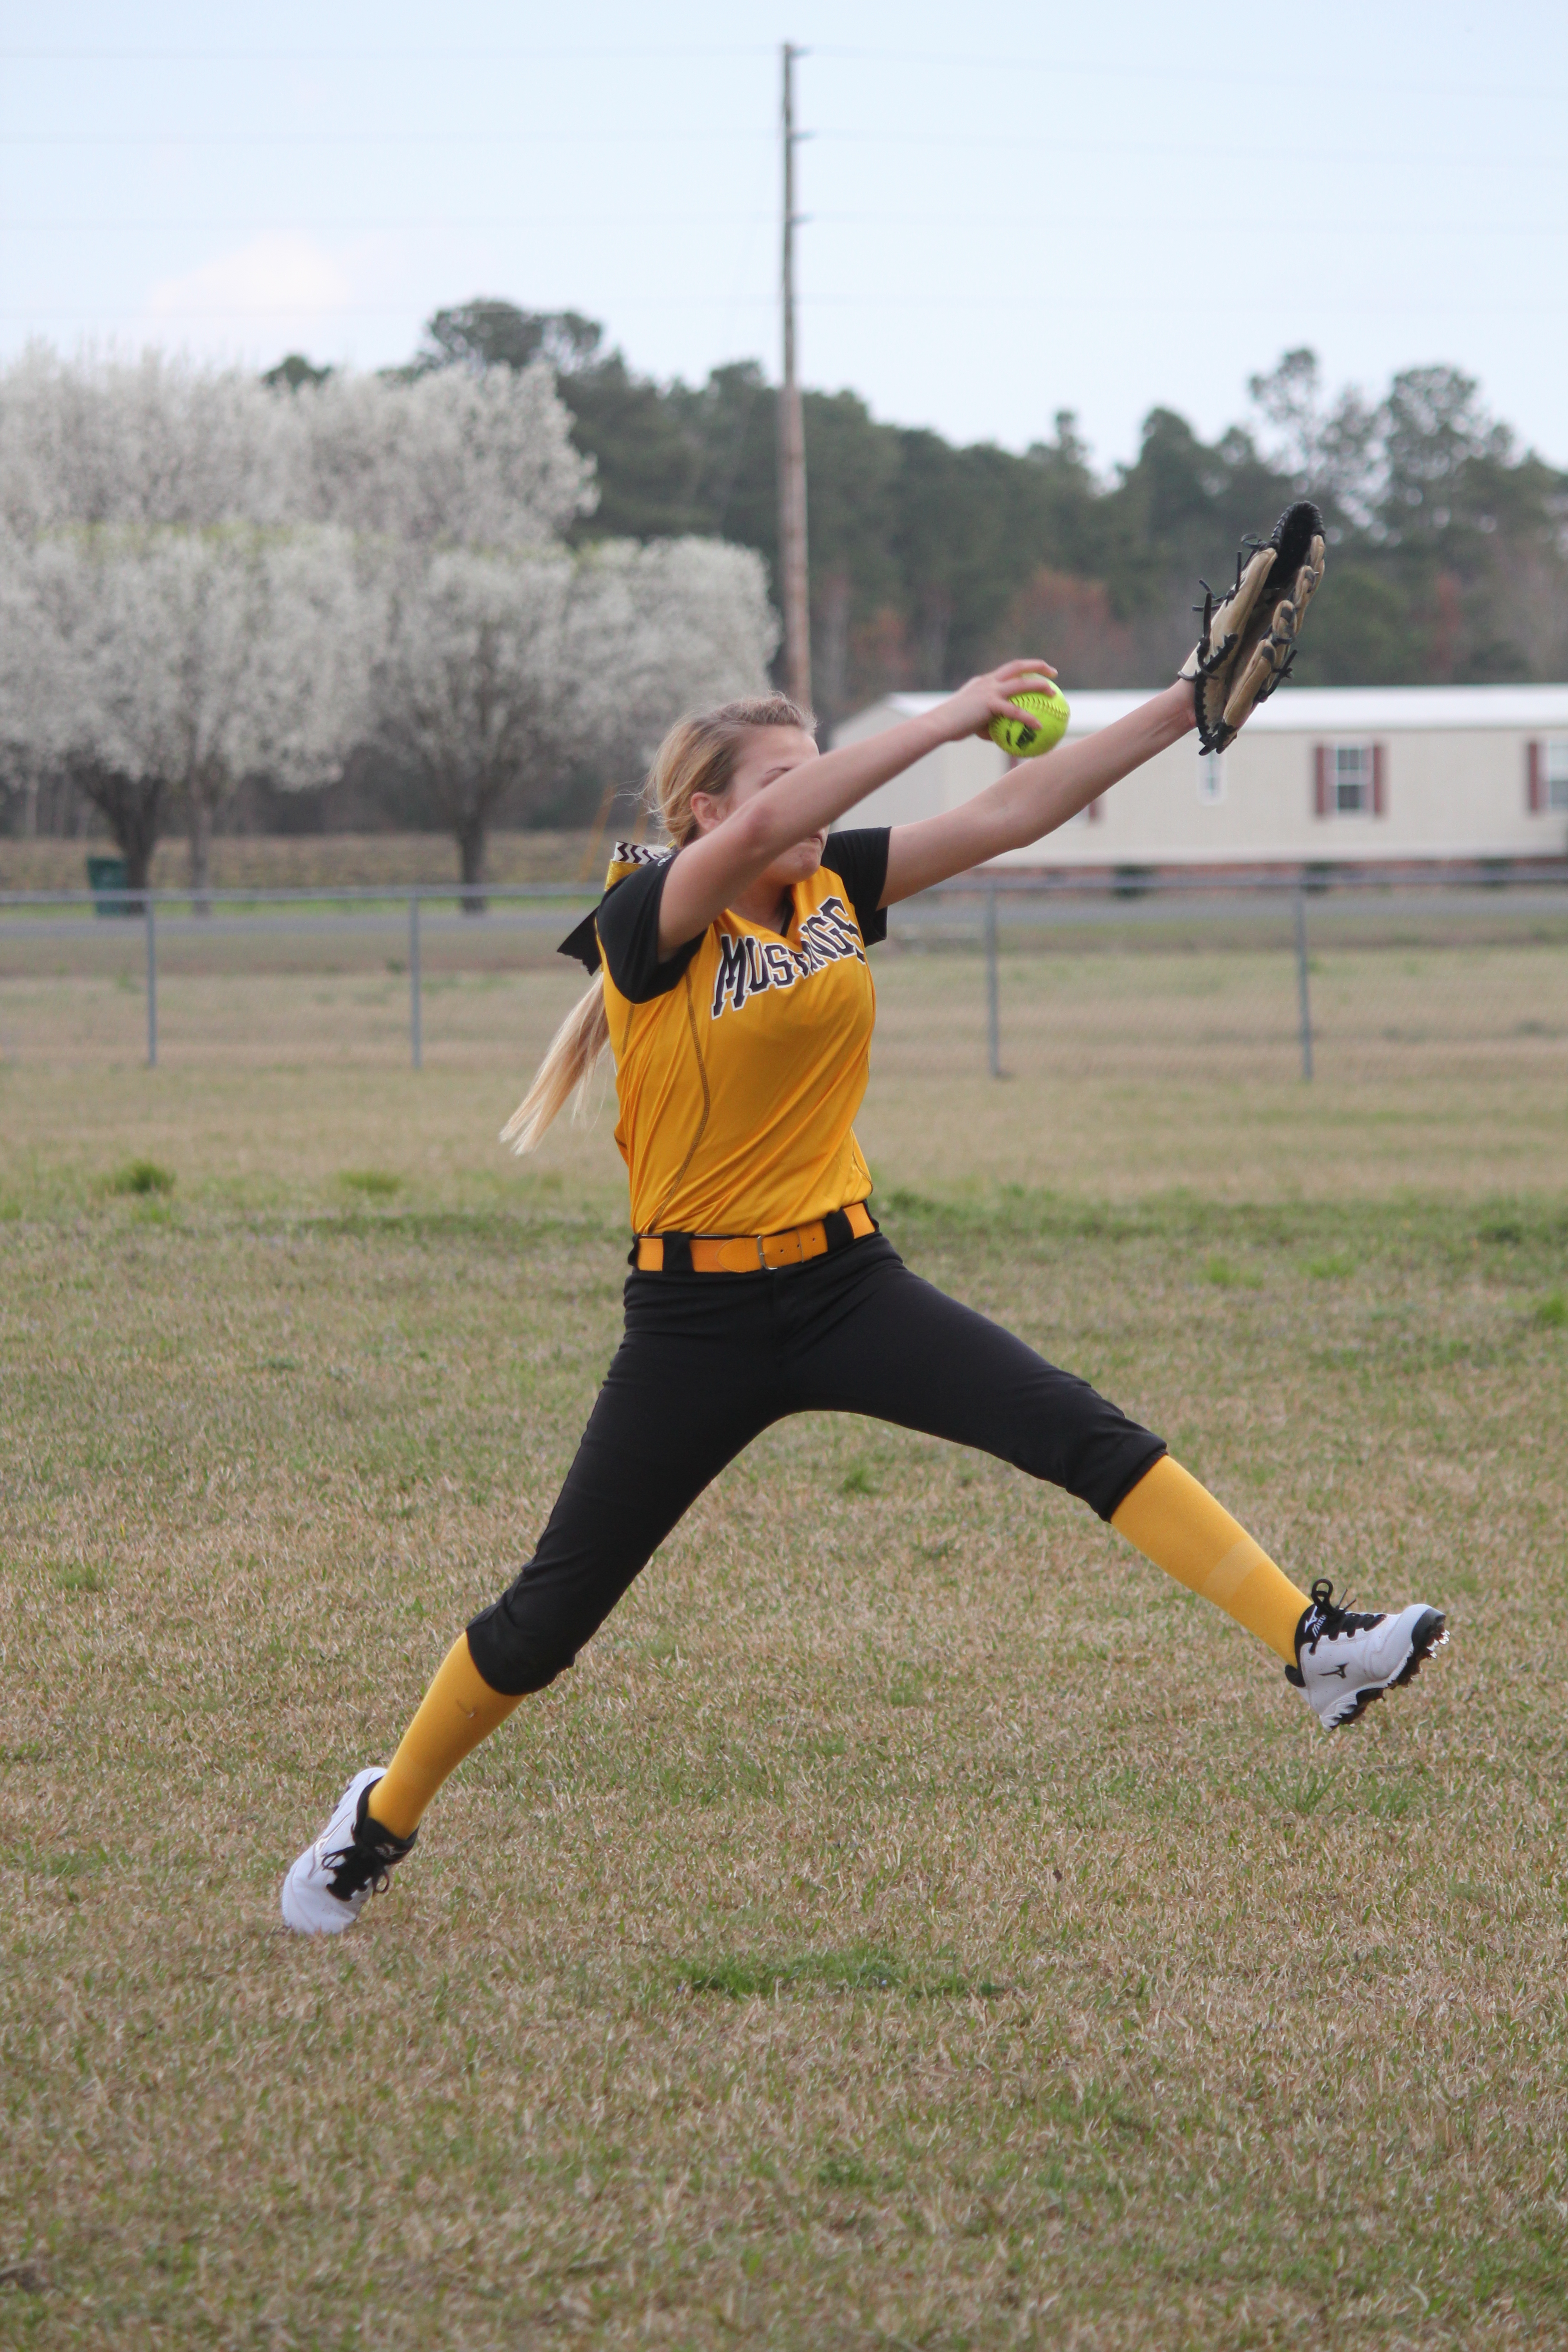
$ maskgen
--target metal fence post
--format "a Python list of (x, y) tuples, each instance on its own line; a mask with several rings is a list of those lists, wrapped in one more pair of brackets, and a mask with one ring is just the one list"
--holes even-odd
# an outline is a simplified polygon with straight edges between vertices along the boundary
[(143, 900), (144, 918), (147, 1044), (147, 1064), (149, 1067), (157, 1067), (158, 1058), (157, 974), (154, 901), (150, 888)]
[(997, 887), (993, 882), (987, 889), (985, 903), (985, 951), (986, 971), (988, 1064), (990, 1076), (999, 1079), (1003, 1075), (1000, 1061), (997, 905)]
[(1305, 892), (1299, 885), (1294, 895), (1294, 925), (1299, 1000), (1299, 1024), (1303, 1082), (1313, 1079), (1313, 1042), (1310, 1007)]
[(422, 1068), (422, 1012), (420, 900), (417, 889), (411, 894), (409, 904), (410, 1038), (412, 1067), (416, 1070)]

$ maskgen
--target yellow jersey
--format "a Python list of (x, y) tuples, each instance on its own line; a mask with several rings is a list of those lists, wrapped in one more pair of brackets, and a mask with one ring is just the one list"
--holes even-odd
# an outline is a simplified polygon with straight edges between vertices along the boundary
[(628, 1169), (632, 1224), (639, 1234), (763, 1234), (805, 1223), (868, 1198), (873, 1181), (852, 1129), (866, 1087), (877, 998), (866, 950), (885, 936), (886, 827), (829, 835), (817, 872), (793, 887), (790, 923), (781, 934), (728, 909), (662, 964), (657, 955), (662, 885), (675, 852), (617, 844), (598, 908), (562, 947), (602, 971), (620, 1110), (615, 1138)]

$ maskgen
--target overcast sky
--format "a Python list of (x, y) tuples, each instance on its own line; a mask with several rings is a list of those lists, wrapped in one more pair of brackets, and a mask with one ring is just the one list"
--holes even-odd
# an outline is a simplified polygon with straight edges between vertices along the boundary
[(1245, 412), (1247, 377), (1303, 341), (1318, 349), (1329, 378), (1379, 389), (1396, 367), (1443, 360), (1479, 375), (1490, 405), (1556, 463), (1568, 464), (1568, 7), (1434, 0), (1318, 0), (1289, 14), (1113, 0), (1068, 12), (1025, 5), (937, 5), (934, 0), (665, 0), (665, 5), (278, 0), (263, 10), (174, 0), (0, 0), (0, 345), (155, 342), (267, 364), (289, 349), (369, 366), (405, 358), (430, 310), (479, 293), (590, 313), (641, 371), (700, 380), (716, 362), (754, 354), (776, 367), (778, 42), (787, 36), (811, 50), (798, 68), (803, 201), (801, 359), (807, 383), (857, 389), (880, 416), (1021, 447), (1072, 407), (1102, 465), (1131, 455), (1149, 407), (1172, 404), (1209, 434)]

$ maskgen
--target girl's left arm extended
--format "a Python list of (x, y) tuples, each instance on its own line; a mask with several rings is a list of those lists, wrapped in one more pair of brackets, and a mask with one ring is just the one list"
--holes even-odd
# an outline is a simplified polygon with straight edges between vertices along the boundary
[(1192, 730), (1195, 723), (1192, 686), (1180, 680), (1109, 727), (1034, 761), (1015, 765), (995, 783), (943, 815), (891, 829), (883, 906), (889, 905), (1013, 849), (1026, 846), (1060, 826), (1115, 782)]

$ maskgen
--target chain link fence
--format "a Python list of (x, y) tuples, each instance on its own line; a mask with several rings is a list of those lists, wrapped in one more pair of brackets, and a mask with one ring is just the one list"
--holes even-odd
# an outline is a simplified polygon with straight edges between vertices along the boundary
[[(874, 1068), (909, 1079), (967, 1076), (1334, 1082), (1371, 1086), (1399, 1076), (1506, 1075), (1560, 1087), (1568, 1076), (1568, 868), (1557, 873), (1394, 882), (1337, 878), (1331, 887), (1131, 876), (1098, 889), (1011, 877), (950, 884), (892, 909), (888, 945), (873, 957), (880, 1006)], [(0, 898), (0, 1055), (8, 1060), (361, 1059), (420, 1066), (431, 1055), (529, 1055), (541, 1045), (582, 983), (553, 949), (594, 895), (573, 887), (539, 885), (465, 894), (454, 886), (389, 892), (210, 892), (203, 913), (184, 892), (13, 893)]]
[(881, 990), (880, 1054), (910, 1071), (972, 1068), (983, 1043), (989, 1073), (1241, 1080), (1320, 1076), (1373, 1084), (1383, 1076), (1473, 1074), (1503, 1066), (1560, 1081), (1568, 1075), (1568, 878), (1314, 887), (1142, 880), (1097, 894), (1007, 886), (934, 892), (894, 910), (889, 936), (900, 971)]

